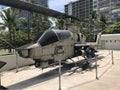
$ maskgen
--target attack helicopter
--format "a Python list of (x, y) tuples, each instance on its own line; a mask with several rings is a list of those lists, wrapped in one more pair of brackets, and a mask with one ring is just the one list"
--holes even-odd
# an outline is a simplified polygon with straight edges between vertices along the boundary
[[(100, 38), (100, 33), (97, 38), (96, 43), (92, 44), (87, 44), (85, 40), (86, 40), (85, 36), (79, 32), (79, 31), (78, 27), (72, 24), (67, 24), (67, 30), (61, 30), (49, 29), (43, 32), (39, 32), (39, 33), (34, 39), (32, 42), (22, 46), (16, 49), (21, 57), (26, 58), (32, 58), (35, 62), (35, 67), (45, 67), (55, 63), (56, 62), (60, 61), (58, 60), (62, 60), (64, 61), (70, 58), (77, 57), (75, 56), (80, 56), (80, 55), (84, 57), (84, 58), (88, 58), (95, 57), (95, 53), (96, 51), (94, 48), (94, 46), (98, 45), (98, 42)], [(13, 8), (17, 8), (34, 12), (57, 18), (66, 18), (75, 19), (81, 21), (81, 20), (73, 16), (68, 15), (60, 12), (38, 6), (33, 4), (18, 0), (0, 0), (0, 4), (15, 7)]]

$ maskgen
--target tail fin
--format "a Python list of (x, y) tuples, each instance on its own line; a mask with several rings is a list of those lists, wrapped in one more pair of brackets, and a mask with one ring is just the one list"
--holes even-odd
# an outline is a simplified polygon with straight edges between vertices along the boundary
[(99, 43), (101, 36), (102, 33), (100, 31), (97, 36), (96, 43), (97, 45)]

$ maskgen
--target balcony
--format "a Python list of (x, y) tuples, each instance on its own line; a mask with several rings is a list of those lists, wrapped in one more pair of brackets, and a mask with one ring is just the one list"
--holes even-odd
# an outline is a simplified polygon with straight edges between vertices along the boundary
[(120, 13), (120, 9), (115, 9), (111, 11), (113, 12), (111, 13)]

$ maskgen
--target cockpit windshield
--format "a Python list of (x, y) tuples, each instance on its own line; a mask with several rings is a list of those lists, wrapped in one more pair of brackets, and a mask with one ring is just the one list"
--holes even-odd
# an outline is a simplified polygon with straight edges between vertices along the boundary
[(58, 36), (59, 40), (63, 40), (70, 37), (71, 35), (70, 31), (66, 30), (54, 30), (54, 31)]
[(42, 36), (39, 40), (40, 41), (38, 41), (41, 46), (45, 46), (56, 42), (59, 41), (63, 40), (70, 37), (71, 35), (70, 31), (66, 30), (47, 30)]
[(58, 41), (58, 38), (54, 31), (50, 30), (49, 30), (47, 31), (46, 31), (42, 38), (41, 38), (39, 42), (41, 46), (45, 46)]
[(40, 31), (37, 36), (33, 39), (33, 42), (37, 42), (40, 38), (44, 32), (45, 31)]

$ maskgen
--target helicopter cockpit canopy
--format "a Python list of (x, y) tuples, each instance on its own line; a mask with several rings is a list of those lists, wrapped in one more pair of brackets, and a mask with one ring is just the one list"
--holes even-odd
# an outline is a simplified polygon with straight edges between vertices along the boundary
[[(61, 41), (65, 39), (70, 37), (71, 36), (71, 32), (68, 30), (48, 30), (44, 32), (45, 33), (41, 32), (39, 33), (37, 37), (35, 37), (34, 42), (38, 42), (41, 46), (45, 46), (56, 42), (59, 41)], [(39, 38), (38, 39), (38, 37), (39, 37)]]

